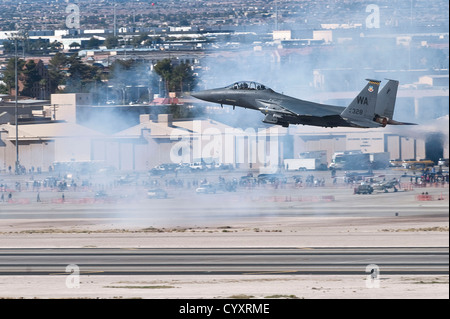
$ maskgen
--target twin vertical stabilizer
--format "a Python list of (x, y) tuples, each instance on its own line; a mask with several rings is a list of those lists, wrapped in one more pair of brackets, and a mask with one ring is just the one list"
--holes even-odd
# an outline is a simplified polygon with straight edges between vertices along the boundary
[(377, 102), (378, 92), (381, 81), (367, 79), (368, 83), (364, 88), (355, 98), (345, 110), (341, 113), (341, 117), (351, 124), (352, 126), (359, 127), (379, 127), (383, 125), (374, 121), (375, 110)]

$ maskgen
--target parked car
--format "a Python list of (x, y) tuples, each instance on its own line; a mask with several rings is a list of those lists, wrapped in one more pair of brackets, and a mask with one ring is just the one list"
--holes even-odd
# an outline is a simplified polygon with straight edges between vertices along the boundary
[(165, 163), (158, 165), (151, 169), (150, 172), (153, 175), (163, 175), (174, 172), (179, 166), (178, 164), (172, 163)]
[(191, 170), (202, 170), (206, 167), (202, 164), (204, 163), (198, 162), (193, 162), (195, 163), (191, 163), (190, 166)]
[(449, 159), (447, 158), (439, 158), (438, 163), (439, 166), (444, 166), (449, 167)]

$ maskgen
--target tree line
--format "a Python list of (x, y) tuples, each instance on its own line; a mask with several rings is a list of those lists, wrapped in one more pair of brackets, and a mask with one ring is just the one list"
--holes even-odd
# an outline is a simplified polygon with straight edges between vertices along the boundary
[[(191, 91), (196, 86), (196, 79), (191, 65), (187, 63), (175, 63), (169, 59), (161, 60), (152, 66), (145, 62), (131, 59), (125, 60), (116, 59), (110, 66), (104, 66), (98, 63), (84, 63), (77, 54), (68, 56), (58, 51), (45, 67), (45, 72), (41, 71), (34, 60), (17, 59), (18, 79), (23, 85), (23, 89), (17, 93), (22, 96), (34, 97), (31, 88), (35, 85), (48, 86), (49, 94), (58, 93), (92, 93), (94, 99), (100, 103), (106, 101), (105, 92), (112, 88), (111, 95), (115, 95), (120, 103), (128, 103), (131, 99), (138, 100), (144, 97), (149, 100), (150, 94), (157, 93), (164, 98), (170, 92), (182, 92)], [(15, 87), (15, 57), (8, 60), (3, 80), (6, 85), (0, 85), (0, 93), (9, 94)], [(132, 87), (141, 87), (140, 96), (127, 95), (125, 89)]]

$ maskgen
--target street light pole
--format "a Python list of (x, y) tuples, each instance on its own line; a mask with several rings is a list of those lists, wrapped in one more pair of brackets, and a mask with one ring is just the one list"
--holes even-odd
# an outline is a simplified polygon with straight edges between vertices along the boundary
[(116, 4), (114, 0), (113, 6), (113, 10), (114, 20), (113, 25), (114, 23), (114, 28), (113, 33), (115, 38), (116, 36)]
[(20, 165), (19, 160), (19, 155), (18, 134), (18, 63), (17, 58), (18, 60), (17, 53), (17, 38), (16, 36), (15, 43), (15, 136), (16, 152), (15, 173), (16, 174), (20, 174), (20, 170), (19, 169)]

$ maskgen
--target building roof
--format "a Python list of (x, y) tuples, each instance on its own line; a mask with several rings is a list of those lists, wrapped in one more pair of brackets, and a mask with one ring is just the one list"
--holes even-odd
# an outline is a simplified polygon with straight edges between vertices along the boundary
[[(103, 134), (85, 127), (74, 123), (64, 122), (51, 122), (53, 123), (48, 123), (24, 125), (18, 125), (18, 138), (21, 140), (41, 140), (63, 138), (98, 137), (105, 137), (105, 134)], [(15, 129), (15, 125), (5, 124), (0, 126), (3, 131), (8, 131), (8, 135), (7, 139), (11, 140), (16, 138)]]

